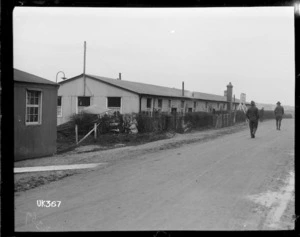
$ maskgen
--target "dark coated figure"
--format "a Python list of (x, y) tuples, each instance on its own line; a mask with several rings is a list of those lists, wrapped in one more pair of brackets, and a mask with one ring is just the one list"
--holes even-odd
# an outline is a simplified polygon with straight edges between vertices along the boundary
[(280, 130), (282, 118), (284, 114), (284, 108), (282, 107), (280, 102), (278, 100), (277, 105), (274, 111), (276, 122), (276, 126), (277, 130)]
[(255, 134), (257, 130), (259, 117), (259, 111), (257, 107), (255, 106), (255, 102), (253, 101), (251, 101), (251, 107), (247, 110), (246, 115), (249, 121), (249, 125), (250, 129), (251, 138), (255, 138)]

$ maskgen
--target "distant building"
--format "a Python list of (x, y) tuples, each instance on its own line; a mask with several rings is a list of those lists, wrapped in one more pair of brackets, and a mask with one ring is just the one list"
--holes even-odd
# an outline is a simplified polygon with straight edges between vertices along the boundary
[(14, 159), (18, 160), (51, 155), (56, 152), (56, 144), (57, 132), (56, 128), (57, 124), (57, 119), (56, 115), (57, 107), (57, 96), (58, 84), (40, 77), (15, 69), (14, 70), (14, 155)]
[(110, 109), (118, 111), (123, 114), (130, 113), (147, 113), (151, 114), (157, 111), (169, 113), (180, 112), (184, 113), (191, 112), (205, 111), (209, 112), (223, 110), (227, 110), (230, 103), (233, 110), (239, 105), (239, 100), (233, 101), (232, 94), (232, 84), (228, 85), (230, 92), (225, 96), (216, 95), (198, 92), (193, 92), (184, 90), (184, 83), (182, 83), (182, 89), (177, 89), (142, 83), (122, 80), (120, 74), (118, 79), (109, 78), (86, 74), (82, 74), (75, 77), (59, 82), (57, 113), (57, 123), (61, 124), (69, 121), (71, 115), (81, 112), (83, 108), (92, 105), (96, 105), (104, 109)]

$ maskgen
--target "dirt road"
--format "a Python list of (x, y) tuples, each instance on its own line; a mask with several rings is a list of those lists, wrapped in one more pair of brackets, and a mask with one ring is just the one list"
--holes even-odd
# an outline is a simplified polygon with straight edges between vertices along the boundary
[[(245, 230), (290, 229), (294, 227), (292, 217), (294, 210), (294, 119), (285, 119), (281, 131), (276, 131), (274, 121), (267, 121), (259, 124), (259, 128), (255, 139), (251, 139), (249, 131), (245, 130), (233, 134), (229, 134), (204, 142), (187, 144), (181, 147), (171, 149), (145, 153), (131, 158), (129, 153), (127, 158), (122, 159), (90, 172), (83, 173), (18, 194), (15, 198), (15, 231), (67, 231), (112, 230)], [(44, 207), (37, 207), (37, 200), (61, 201), (59, 207)]]

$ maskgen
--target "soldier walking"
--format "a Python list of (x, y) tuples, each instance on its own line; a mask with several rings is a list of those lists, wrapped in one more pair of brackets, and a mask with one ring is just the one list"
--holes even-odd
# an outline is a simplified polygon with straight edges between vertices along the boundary
[(255, 134), (257, 130), (259, 117), (259, 111), (257, 107), (255, 106), (255, 102), (253, 101), (251, 101), (251, 107), (247, 110), (246, 115), (249, 121), (249, 125), (250, 129), (251, 138), (255, 138)]
[(280, 130), (282, 117), (284, 113), (284, 108), (282, 107), (280, 102), (278, 100), (277, 105), (274, 111), (276, 122), (276, 126), (277, 130)]

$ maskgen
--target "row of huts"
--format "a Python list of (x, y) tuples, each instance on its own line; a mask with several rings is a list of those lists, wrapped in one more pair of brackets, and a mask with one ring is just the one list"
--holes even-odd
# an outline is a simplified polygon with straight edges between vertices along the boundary
[(84, 108), (95, 105), (99, 108), (115, 110), (120, 112), (121, 114), (141, 112), (151, 114), (156, 111), (173, 113), (178, 112), (182, 113), (203, 111), (211, 112), (214, 110), (231, 110), (237, 108), (240, 102), (239, 100), (232, 97), (233, 87), (230, 82), (223, 96), (198, 92), (192, 92), (184, 89), (184, 81), (181, 89), (171, 88), (136, 82), (122, 80), (121, 75), (116, 79), (86, 74), (82, 74), (62, 81), (57, 84), (53, 82), (29, 73), (14, 68), (14, 121), (15, 153), (15, 160), (19, 160), (50, 155), (56, 153), (56, 126), (63, 123), (67, 122), (72, 114), (81, 112)]

